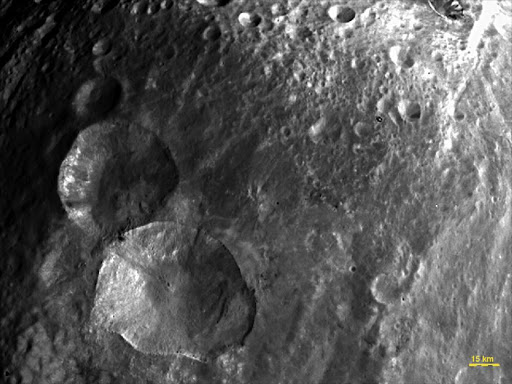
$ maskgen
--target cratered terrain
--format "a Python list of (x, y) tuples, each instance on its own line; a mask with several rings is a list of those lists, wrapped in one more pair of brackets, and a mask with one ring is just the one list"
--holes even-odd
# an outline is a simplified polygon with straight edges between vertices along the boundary
[(0, 254), (0, 349), (1, 381), (11, 384), (131, 384), (512, 384), (512, 5), (510, 0), (255, 0), (4, 0), (0, 2), (0, 190), (1, 233)]

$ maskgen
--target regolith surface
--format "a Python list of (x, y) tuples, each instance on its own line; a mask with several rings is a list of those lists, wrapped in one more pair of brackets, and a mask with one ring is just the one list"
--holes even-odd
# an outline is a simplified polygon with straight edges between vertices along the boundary
[(31, 384), (512, 384), (512, 3), (508, 0), (284, 0), (280, 1), (210, 0), (1, 0), (0, 5), (0, 293), (0, 382)]

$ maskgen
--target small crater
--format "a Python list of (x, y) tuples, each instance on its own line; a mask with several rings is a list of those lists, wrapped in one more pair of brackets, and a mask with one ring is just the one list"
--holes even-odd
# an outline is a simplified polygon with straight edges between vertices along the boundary
[(279, 135), (278, 137), (282, 144), (288, 144), (293, 137), (294, 136), (292, 130), (288, 127), (281, 127), (281, 129), (279, 131)]
[(409, 49), (406, 49), (400, 46), (394, 46), (389, 49), (389, 56), (391, 60), (396, 66), (406, 68), (410, 68), (414, 66), (415, 62), (411, 54)]
[(409, 55), (406, 55), (405, 59), (404, 57), (403, 66), (405, 68), (411, 68), (415, 63), (414, 59)]
[(146, 13), (149, 15), (153, 15), (157, 13), (160, 8), (160, 6), (158, 4), (154, 3), (150, 3), (147, 8)]
[(214, 41), (218, 40), (221, 36), (222, 34), (220, 28), (216, 25), (209, 25), (204, 31), (202, 35), (203, 39), (207, 41)]
[(463, 13), (463, 8), (459, 1), (455, 0), (450, 0), (452, 1), (446, 1), (446, 2), (443, 7), (444, 13), (447, 17), (454, 20), (458, 20), (462, 18), (463, 18), (464, 14)]
[(372, 127), (368, 124), (364, 122), (357, 122), (354, 126), (354, 132), (357, 136), (361, 138), (366, 137), (370, 135), (372, 131)]
[(226, 5), (231, 1), (229, 0), (196, 0), (197, 2), (198, 3), (204, 6), (213, 7), (218, 6), (222, 6)]
[(411, 121), (415, 121), (420, 119), (421, 115), (421, 107), (418, 102), (402, 101), (398, 104), (398, 110), (402, 117), (407, 120)]
[(459, 121), (464, 120), (465, 116), (465, 114), (463, 112), (457, 111), (454, 116), (455, 119)]
[(88, 81), (81, 86), (77, 92), (73, 104), (74, 108), (78, 116), (83, 118), (95, 120), (102, 117), (112, 110), (118, 104), (121, 94), (122, 88), (120, 83), (113, 77), (104, 77), (91, 80)]
[(351, 21), (355, 18), (356, 14), (354, 10), (352, 8), (339, 5), (334, 5), (329, 8), (328, 13), (329, 17), (334, 21), (336, 21), (340, 23), (347, 23)]
[(262, 19), (258, 14), (250, 12), (243, 12), (238, 16), (238, 20), (240, 24), (241, 25), (245, 28), (253, 28), (257, 26), (261, 23)]

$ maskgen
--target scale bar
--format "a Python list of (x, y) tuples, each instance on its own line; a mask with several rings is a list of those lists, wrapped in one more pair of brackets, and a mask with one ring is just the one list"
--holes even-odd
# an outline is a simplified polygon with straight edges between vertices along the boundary
[(469, 367), (476, 367), (480, 366), (485, 367), (487, 366), (498, 367), (501, 365), (497, 363), (471, 363), (470, 362)]

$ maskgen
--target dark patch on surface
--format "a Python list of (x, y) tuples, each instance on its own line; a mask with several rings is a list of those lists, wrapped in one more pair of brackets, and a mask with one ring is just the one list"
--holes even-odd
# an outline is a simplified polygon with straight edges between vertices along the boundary
[(147, 220), (162, 203), (163, 199), (178, 185), (178, 171), (168, 150), (155, 142), (154, 147), (147, 152), (142, 158), (131, 158), (129, 153), (124, 153), (109, 160), (105, 165), (98, 190), (99, 198), (97, 205), (93, 206), (93, 215), (100, 225), (107, 232), (111, 232), (115, 228), (130, 228)]
[(237, 143), (230, 146), (217, 162), (216, 167), (203, 176), (203, 184), (202, 189), (210, 204), (212, 210), (212, 214), (219, 214), (225, 217), (229, 217), (235, 212), (240, 210), (242, 206), (247, 204), (248, 197), (240, 192), (245, 189), (250, 172), (250, 161), (259, 143), (259, 134), (256, 132), (249, 132), (246, 136), (237, 140)]
[(299, 327), (302, 315), (304, 310), (304, 306), (300, 298), (298, 298), (296, 303), (293, 308), (290, 318), (291, 323), (289, 325), (289, 329), (286, 336), (285, 341), (284, 340), (285, 345), (289, 345), (293, 342), (297, 335), (299, 331)]

